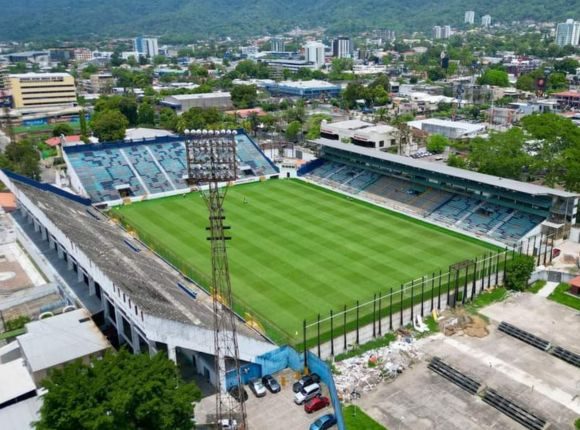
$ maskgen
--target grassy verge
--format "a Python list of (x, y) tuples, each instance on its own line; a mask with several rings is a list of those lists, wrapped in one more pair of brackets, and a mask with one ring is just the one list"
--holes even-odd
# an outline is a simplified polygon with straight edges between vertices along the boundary
[(561, 304), (572, 308), (576, 310), (580, 310), (580, 298), (575, 297), (568, 293), (570, 289), (570, 285), (566, 283), (560, 283), (556, 288), (547, 298), (551, 300)]
[(365, 352), (382, 347), (389, 345), (392, 341), (396, 340), (397, 336), (393, 333), (389, 332), (383, 336), (372, 340), (364, 344), (356, 346), (349, 351), (336, 355), (335, 361), (340, 361), (356, 356), (363, 354)]
[(497, 302), (503, 301), (507, 296), (507, 291), (505, 288), (501, 287), (489, 291), (485, 291), (478, 296), (471, 302), (464, 307), (470, 313), (477, 313), (482, 308), (490, 305)]
[(546, 285), (547, 281), (543, 280), (539, 280), (535, 282), (525, 291), (527, 291), (531, 293), (536, 294)]
[(346, 428), (349, 430), (387, 430), (386, 428), (367, 415), (362, 409), (354, 405), (350, 405), (343, 408), (343, 415), (345, 422)]
[(18, 336), (23, 334), (26, 333), (26, 329), (24, 328), (14, 330), (5, 332), (1, 334), (0, 335), (0, 340), (4, 340), (11, 339)]

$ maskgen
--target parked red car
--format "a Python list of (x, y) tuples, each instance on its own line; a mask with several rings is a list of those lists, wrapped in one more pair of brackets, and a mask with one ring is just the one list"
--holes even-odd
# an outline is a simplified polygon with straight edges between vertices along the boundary
[(304, 408), (305, 412), (310, 413), (317, 411), (326, 407), (330, 405), (330, 401), (328, 397), (320, 396), (318, 396), (313, 398), (304, 405)]

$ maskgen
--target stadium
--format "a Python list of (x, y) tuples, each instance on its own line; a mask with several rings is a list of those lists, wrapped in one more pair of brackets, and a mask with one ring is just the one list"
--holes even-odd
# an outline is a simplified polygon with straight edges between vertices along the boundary
[[(239, 316), (240, 356), (244, 362), (255, 362), (282, 343), (305, 348), (317, 334), (320, 353), (320, 341), (333, 338), (332, 315), (344, 309), (343, 336), (356, 322), (345, 309), (356, 309), (357, 343), (359, 324), (375, 322), (377, 298), (379, 320), (399, 306), (403, 326), (403, 308), (412, 307), (430, 296), (432, 309), (437, 296), (441, 308), (442, 291), (447, 290), (443, 306), (451, 300), (449, 289), (451, 275), (445, 280), (442, 273), (455, 273), (455, 288), (464, 284), (463, 301), (467, 295), (469, 281), (474, 283), (483, 271), (497, 282), (506, 247), (516, 248), (533, 236), (532, 254), (542, 250), (542, 236), (576, 222), (578, 195), (541, 186), (503, 179), (345, 144), (326, 136), (310, 143), (318, 150), (318, 159), (303, 165), (298, 171), (281, 173), (249, 136), (242, 132), (237, 134), (238, 180), (227, 185), (226, 214), (233, 238), (228, 248), (235, 308)], [(211, 297), (208, 292), (210, 268), (209, 246), (206, 240), (207, 210), (198, 193), (186, 184), (185, 137), (176, 136), (137, 141), (82, 145), (62, 148), (68, 172), (59, 187), (41, 184), (4, 171), (0, 177), (15, 195), (20, 209), (16, 218), (22, 239), (52, 256), (78, 279), (70, 285), (70, 301), (82, 303), (116, 333), (119, 342), (137, 351), (165, 350), (170, 357), (192, 363), (197, 372), (212, 380)], [(306, 323), (330, 315), (330, 330), (306, 331)]]

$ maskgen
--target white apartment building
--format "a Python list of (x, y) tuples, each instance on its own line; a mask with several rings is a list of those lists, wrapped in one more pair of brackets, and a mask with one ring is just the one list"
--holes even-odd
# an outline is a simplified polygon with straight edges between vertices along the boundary
[(556, 36), (556, 44), (559, 46), (565, 46), (567, 45), (578, 46), (580, 42), (580, 22), (575, 21), (572, 19), (567, 19), (565, 23), (560, 23), (557, 25)]
[(474, 24), (475, 18), (475, 12), (473, 11), (466, 11), (465, 14), (464, 23), (471, 24), (471, 25)]
[(314, 64), (316, 68), (321, 68), (325, 63), (325, 45), (319, 42), (312, 41), (305, 44), (304, 46), (305, 60)]

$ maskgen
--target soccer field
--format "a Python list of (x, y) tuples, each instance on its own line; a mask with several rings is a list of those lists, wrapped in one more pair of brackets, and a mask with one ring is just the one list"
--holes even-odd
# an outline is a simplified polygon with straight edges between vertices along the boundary
[[(230, 225), (232, 240), (227, 244), (234, 297), (251, 310), (266, 327), (269, 320), (290, 337), (301, 331), (303, 319), (313, 320), (318, 313), (328, 315), (329, 310), (353, 305), (358, 300), (367, 300), (378, 292), (440, 269), (447, 270), (450, 264), (481, 255), (495, 247), (482, 242), (296, 180), (271, 180), (263, 182), (231, 187), (226, 198), (226, 225)], [(207, 208), (198, 193), (141, 202), (113, 209), (141, 238), (183, 270), (185, 265), (192, 267), (198, 280), (206, 284), (210, 272), (210, 243), (206, 240)]]

